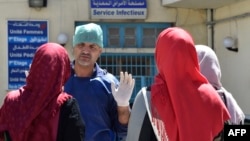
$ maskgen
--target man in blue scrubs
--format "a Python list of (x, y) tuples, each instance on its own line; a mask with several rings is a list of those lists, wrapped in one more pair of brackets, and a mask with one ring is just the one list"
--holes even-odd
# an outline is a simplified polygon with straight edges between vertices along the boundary
[(116, 79), (114, 75), (99, 67), (99, 66), (96, 62), (102, 52), (103, 46), (103, 34), (102, 30), (100, 26), (94, 23), (91, 23), (82, 25), (76, 27), (74, 36), (73, 37), (73, 48), (74, 60), (72, 63), (72, 74), (65, 86), (65, 91), (74, 96), (78, 101), (83, 119), (86, 125), (85, 133), (85, 137), (84, 141), (106, 141), (125, 140), (127, 132), (127, 126), (130, 114), (129, 100), (132, 94), (133, 89), (135, 81), (132, 77), (132, 75), (125, 72), (120, 72), (120, 82)]

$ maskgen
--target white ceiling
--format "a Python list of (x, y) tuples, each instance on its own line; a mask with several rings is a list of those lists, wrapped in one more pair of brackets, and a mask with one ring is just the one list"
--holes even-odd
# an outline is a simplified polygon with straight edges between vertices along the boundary
[(244, 1), (242, 0), (162, 0), (162, 4), (163, 6), (174, 7), (186, 8), (203, 9), (212, 9), (217, 8), (231, 4), (241, 1)]

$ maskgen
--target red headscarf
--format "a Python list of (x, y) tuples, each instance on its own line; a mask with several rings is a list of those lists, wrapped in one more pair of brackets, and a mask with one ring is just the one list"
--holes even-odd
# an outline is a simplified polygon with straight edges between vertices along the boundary
[(58, 44), (54, 43), (46, 43), (39, 47), (36, 52), (32, 62), (28, 77), (26, 79), (26, 85), (17, 90), (12, 91), (8, 93), (0, 110), (0, 133), (4, 131), (8, 131), (11, 137), (12, 141), (51, 141), (56, 140), (59, 116), (60, 107), (65, 101), (71, 97), (71, 96), (63, 92), (62, 88), (70, 75), (70, 62), (67, 51), (63, 47)]
[[(156, 45), (155, 58), (159, 73), (155, 78), (155, 81), (151, 89), (151, 97), (152, 107), (153, 123), (155, 123), (159, 129), (163, 141), (166, 140), (165, 134), (167, 134), (169, 141), (212, 141), (213, 139), (223, 128), (224, 121), (229, 120), (229, 114), (224, 104), (212, 86), (208, 82), (206, 78), (199, 71), (198, 59), (192, 37), (184, 30), (176, 27), (166, 29), (159, 34)], [(163, 123), (165, 125), (159, 125)]]

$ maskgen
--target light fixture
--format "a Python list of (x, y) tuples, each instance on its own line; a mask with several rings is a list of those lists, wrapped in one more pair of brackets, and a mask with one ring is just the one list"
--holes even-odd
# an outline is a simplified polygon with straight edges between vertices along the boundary
[(57, 36), (57, 40), (60, 45), (65, 46), (68, 40), (68, 37), (66, 33), (61, 33)]
[(238, 52), (238, 49), (236, 45), (236, 39), (232, 38), (234, 37), (228, 36), (224, 38), (223, 43), (224, 47), (229, 50), (231, 51)]
[(38, 8), (46, 7), (47, 5), (47, 0), (29, 0), (28, 3), (29, 3), (29, 7)]

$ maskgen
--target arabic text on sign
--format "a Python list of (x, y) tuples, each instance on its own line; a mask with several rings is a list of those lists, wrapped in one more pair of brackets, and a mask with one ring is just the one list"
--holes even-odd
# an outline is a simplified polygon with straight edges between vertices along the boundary
[(14, 51), (21, 50), (35, 50), (38, 48), (31, 45), (13, 45), (15, 46), (11, 49)]

